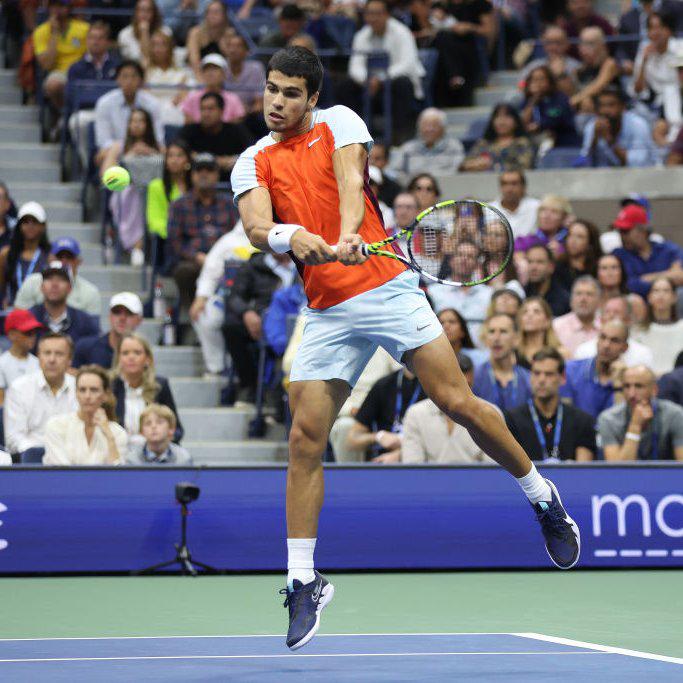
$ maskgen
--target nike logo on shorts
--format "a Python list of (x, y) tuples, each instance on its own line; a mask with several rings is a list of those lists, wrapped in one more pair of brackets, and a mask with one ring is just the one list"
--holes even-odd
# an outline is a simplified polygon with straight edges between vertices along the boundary
[(308, 143), (308, 147), (311, 148), (314, 144), (320, 140), (322, 136), (320, 136)]
[(427, 324), (420, 327), (420, 326), (417, 327), (417, 331), (421, 331), (425, 329), (431, 325), (429, 324)]

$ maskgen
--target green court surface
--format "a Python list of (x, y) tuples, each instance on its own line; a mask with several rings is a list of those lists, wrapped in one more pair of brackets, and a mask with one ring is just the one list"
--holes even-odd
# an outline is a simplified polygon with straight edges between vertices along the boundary
[[(551, 571), (545, 572), (402, 573), (392, 574), (329, 574), (336, 587), (335, 600), (325, 612), (320, 633), (532, 632), (683, 658), (683, 571)], [(284, 583), (280, 575), (202, 577), (0, 578), (0, 600), (3, 617), (0, 621), (0, 638), (276, 634), (286, 631), (286, 612), (277, 591)]]

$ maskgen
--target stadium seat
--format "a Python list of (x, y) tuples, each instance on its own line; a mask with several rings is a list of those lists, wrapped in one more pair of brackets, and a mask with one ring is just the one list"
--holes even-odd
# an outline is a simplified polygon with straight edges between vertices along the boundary
[(350, 51), (354, 35), (356, 31), (356, 24), (350, 19), (340, 15), (329, 15), (325, 14), (323, 18), (324, 27), (328, 34), (334, 41), (339, 49), (345, 51)]
[(175, 125), (166, 124), (164, 127), (164, 139), (167, 146), (176, 140), (181, 129), (181, 126)]
[(426, 72), (423, 78), (423, 89), (425, 94), (424, 103), (425, 107), (433, 106), (434, 84), (436, 74), (438, 59), (438, 51), (434, 49), (420, 49), (419, 54), (420, 60)]
[(542, 158), (537, 161), (536, 167), (540, 170), (545, 169), (554, 169), (571, 168), (576, 167), (579, 158), (581, 154), (581, 148), (560, 148), (551, 148)]
[(466, 151), (468, 151), (476, 141), (483, 137), (485, 131), (488, 124), (488, 118), (478, 118), (471, 122), (467, 131), (461, 140)]

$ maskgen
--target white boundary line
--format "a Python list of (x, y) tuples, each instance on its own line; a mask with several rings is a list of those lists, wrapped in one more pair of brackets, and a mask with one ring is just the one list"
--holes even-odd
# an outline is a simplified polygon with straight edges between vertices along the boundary
[(315, 654), (282, 654), (260, 655), (213, 655), (139, 656), (87, 657), (0, 659), (0, 663), (27, 663), (60, 662), (106, 661), (173, 660), (218, 660), (251, 659), (286, 659), (313, 658), (340, 658), (386, 657), (483, 656), (547, 656), (568, 655), (572, 656), (585, 655), (604, 655), (609, 653), (594, 651), (556, 651), (500, 652), (496, 651), (478, 652), (419, 652), (397, 653), (337, 653)]
[(515, 635), (521, 637), (570, 646), (586, 648), (606, 653), (615, 654), (676, 664), (683, 665), (683, 658), (679, 658), (638, 651), (623, 648), (608, 646), (559, 637), (549, 636), (537, 633), (514, 633), (510, 635)]

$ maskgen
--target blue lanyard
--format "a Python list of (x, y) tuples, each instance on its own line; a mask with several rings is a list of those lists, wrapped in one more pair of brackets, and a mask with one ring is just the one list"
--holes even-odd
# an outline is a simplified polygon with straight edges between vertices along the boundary
[(545, 244), (551, 241), (551, 239), (555, 240), (559, 242), (563, 242), (568, 234), (568, 228), (561, 228), (552, 238), (548, 238), (542, 230), (538, 229), (535, 236)]
[(563, 404), (560, 402), (558, 406), (556, 420), (553, 437), (553, 447), (549, 457), (548, 454), (548, 444), (544, 433), (541, 427), (538, 415), (532, 400), (528, 400), (528, 404), (538, 439), (541, 447), (544, 460), (551, 458), (559, 459), (559, 446), (561, 435), (563, 416)]
[[(492, 385), (496, 389), (498, 400), (497, 404), (502, 410), (507, 408), (504, 389), (497, 380), (490, 365), (489, 364), (488, 369), (489, 378)], [(511, 382), (512, 386), (511, 403), (511, 407), (515, 407), (517, 404), (517, 382), (518, 380), (515, 368), (513, 368), (513, 378)]]
[(30, 276), (33, 272), (38, 261), (41, 255), (41, 249), (37, 248), (27, 268), (25, 276), (23, 275), (21, 267), (21, 261), (17, 262), (16, 271), (17, 288), (17, 292), (21, 288), (24, 278)]
[[(391, 432), (400, 433), (402, 430), (402, 425), (401, 414), (403, 405), (402, 386), (404, 373), (402, 368), (398, 373), (397, 380), (397, 391), (396, 395), (394, 419)], [(417, 382), (413, 393), (406, 407), (406, 410), (415, 403), (419, 395), (422, 386)]]

